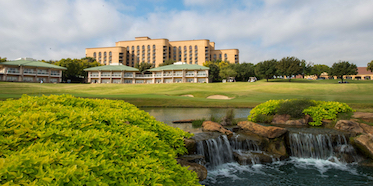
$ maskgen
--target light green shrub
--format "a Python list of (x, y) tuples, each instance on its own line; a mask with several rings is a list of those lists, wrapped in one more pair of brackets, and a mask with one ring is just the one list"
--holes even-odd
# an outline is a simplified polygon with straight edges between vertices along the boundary
[(250, 111), (250, 116), (249, 114), (248, 119), (249, 121), (258, 122), (258, 117), (260, 117), (260, 115), (274, 115), (279, 107), (279, 105), (285, 100), (269, 100), (269, 101), (262, 103), (258, 105)]
[(173, 128), (157, 121), (147, 113), (138, 109), (134, 105), (121, 101), (90, 99), (77, 98), (67, 95), (58, 96), (57, 95), (37, 97), (23, 96), (18, 100), (9, 100), (0, 102), (0, 184), (31, 185), (62, 185), (66, 184), (73, 185), (199, 185), (196, 174), (177, 164), (175, 157), (186, 152), (182, 139), (191, 135), (179, 129)]

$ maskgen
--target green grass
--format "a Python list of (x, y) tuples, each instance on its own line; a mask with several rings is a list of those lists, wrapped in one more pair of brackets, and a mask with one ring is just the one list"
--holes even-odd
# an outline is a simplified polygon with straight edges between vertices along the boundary
[[(18, 98), (23, 94), (34, 95), (65, 94), (69, 94), (80, 97), (115, 99), (121, 99), (141, 107), (143, 106), (182, 107), (254, 107), (259, 104), (272, 99), (284, 99), (303, 98), (327, 101), (337, 101), (347, 103), (355, 109), (362, 111), (373, 112), (373, 81), (357, 81), (349, 80), (349, 84), (339, 84), (337, 80), (302, 80), (296, 79), (289, 82), (286, 80), (270, 80), (268, 83), (263, 80), (253, 83), (242, 82), (230, 83), (188, 84), (190, 83), (172, 84), (60, 84), (20, 83), (0, 82), (0, 99), (14, 98)], [(231, 100), (220, 100), (206, 99), (207, 96), (219, 94), (235, 98)], [(186, 94), (193, 94), (194, 98), (180, 96)]]

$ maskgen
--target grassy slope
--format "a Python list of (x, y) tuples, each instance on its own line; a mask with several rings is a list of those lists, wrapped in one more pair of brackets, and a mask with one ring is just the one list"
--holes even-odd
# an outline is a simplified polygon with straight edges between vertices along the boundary
[[(32, 95), (65, 94), (70, 94), (81, 97), (89, 97), (115, 99), (122, 99), (139, 106), (174, 106), (197, 107), (253, 107), (258, 104), (266, 101), (272, 99), (308, 98), (318, 100), (346, 102), (355, 108), (361, 111), (373, 111), (373, 81), (352, 81), (348, 84), (338, 84), (337, 80), (321, 80), (317, 81), (311, 80), (293, 80), (290, 83), (285, 80), (270, 80), (270, 82), (260, 81), (253, 83), (240, 82), (232, 83), (189, 84), (185, 83), (181, 84), (146, 84), (142, 85), (114, 84), (58, 84), (16, 83), (0, 82), (0, 99), (11, 98), (17, 98), (24, 94)], [(236, 98), (231, 100), (216, 100), (206, 99), (207, 96), (218, 94)], [(185, 94), (191, 94), (195, 96), (194, 98), (184, 97), (179, 96)]]

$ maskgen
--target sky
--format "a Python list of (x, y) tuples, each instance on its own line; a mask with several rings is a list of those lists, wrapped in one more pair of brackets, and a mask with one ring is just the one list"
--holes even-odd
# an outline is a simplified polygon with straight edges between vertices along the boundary
[(30, 57), (40, 60), (59, 60), (63, 58), (85, 58), (85, 48), (104, 47), (115, 46), (116, 41), (132, 40), (139, 36), (147, 36), (153, 39), (166, 38), (171, 41), (180, 40), (206, 39), (215, 42), (216, 49), (239, 49), (240, 55), (240, 63), (244, 62), (257, 63), (265, 60), (278, 59), (289, 56), (293, 56), (317, 64), (325, 64), (330, 66), (335, 62), (348, 61), (359, 66), (366, 66), (373, 58), (373, 0), (367, 0), (197, 0), (60, 0), (56, 1), (46, 0), (0, 0), (1, 13), (0, 20), (0, 57), (15, 59), (21, 57)]

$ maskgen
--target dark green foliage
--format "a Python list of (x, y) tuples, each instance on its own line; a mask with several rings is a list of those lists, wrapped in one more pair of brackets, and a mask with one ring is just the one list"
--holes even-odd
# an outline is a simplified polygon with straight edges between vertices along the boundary
[(327, 74), (330, 70), (330, 67), (326, 65), (321, 64), (317, 64), (313, 66), (312, 69), (311, 74), (312, 74), (317, 76), (318, 79), (322, 73), (327, 72)]
[(337, 63), (335, 63), (333, 64), (330, 70), (330, 74), (328, 75), (335, 76), (336, 76), (342, 80), (342, 84), (343, 82), (343, 76), (346, 75), (355, 75), (359, 72), (357, 72), (357, 68), (356, 64), (351, 63), (351, 64), (347, 61), (341, 61)]
[(302, 71), (301, 63), (299, 59), (295, 57), (284, 57), (279, 61), (277, 65), (277, 69), (280, 75), (286, 76), (289, 80), (289, 82), (291, 81), (291, 77), (294, 75), (297, 75), (301, 73)]
[(248, 77), (254, 77), (255, 75), (254, 69), (254, 65), (251, 63), (244, 63), (246, 62), (239, 64), (232, 64), (233, 68), (237, 73), (236, 78), (237, 81), (246, 81), (250, 78)]
[(6, 62), (7, 60), (7, 58), (1, 58), (0, 56), (0, 62)]
[(194, 128), (198, 128), (202, 126), (203, 122), (207, 120), (204, 118), (200, 119), (198, 119), (193, 121), (192, 124), (192, 125)]
[(270, 60), (268, 60), (261, 62), (258, 63), (255, 68), (255, 73), (257, 76), (265, 78), (267, 81), (268, 83), (268, 79), (273, 78), (273, 76), (274, 76), (278, 75), (277, 71), (277, 67), (278, 61), (274, 59)]
[(175, 61), (171, 59), (167, 59), (169, 60), (166, 60), (162, 63), (157, 66), (159, 67), (169, 65), (170, 65), (174, 63), (175, 63)]
[(153, 64), (144, 62), (140, 62), (142, 63), (137, 63), (135, 64), (135, 68), (140, 69), (138, 70), (142, 73), (149, 69), (153, 67)]
[(86, 57), (88, 58), (76, 59), (72, 59), (68, 58), (66, 59), (61, 59), (61, 60), (55, 63), (55, 65), (56, 65), (68, 68), (64, 72), (63, 70), (62, 75), (63, 81), (70, 80), (73, 82), (84, 82), (84, 78), (88, 77), (88, 72), (84, 71), (84, 69), (97, 66), (101, 66), (101, 64), (97, 62), (94, 58)]
[(367, 72), (369, 69), (372, 73), (373, 71), (373, 59), (371, 62), (367, 64)]
[(302, 113), (304, 109), (309, 107), (311, 106), (315, 106), (315, 103), (312, 101), (308, 99), (290, 99), (292, 100), (287, 100), (281, 103), (280, 104), (278, 109), (277, 110), (277, 114), (284, 115), (289, 115), (293, 118), (297, 118), (295, 119), (301, 118), (305, 115)]

